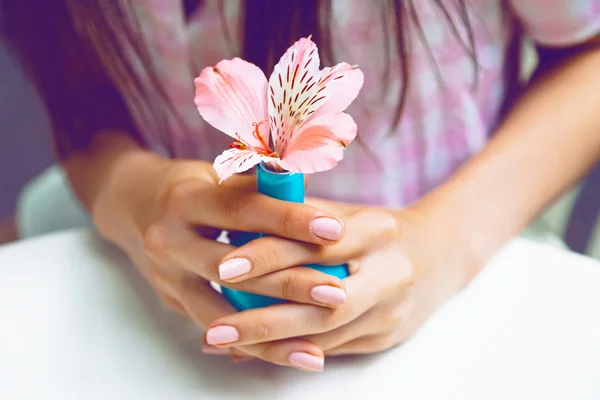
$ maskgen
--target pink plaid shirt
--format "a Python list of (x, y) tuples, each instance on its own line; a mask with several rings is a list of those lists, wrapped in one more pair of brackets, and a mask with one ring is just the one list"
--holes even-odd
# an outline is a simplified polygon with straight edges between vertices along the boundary
[[(360, 0), (333, 0), (333, 44), (337, 59), (359, 65), (365, 74), (365, 85), (359, 96), (348, 110), (358, 124), (360, 138), (380, 162), (375, 161), (368, 151), (355, 142), (346, 150), (344, 158), (333, 170), (311, 175), (309, 195), (349, 202), (396, 207), (406, 206), (450, 176), (459, 166), (484, 147), (498, 116), (507, 83), (503, 79), (506, 50), (512, 34), (513, 25), (506, 22), (506, 14), (516, 18), (527, 34), (538, 43), (551, 46), (577, 44), (600, 32), (600, 0), (471, 0), (469, 9), (480, 65), (477, 89), (473, 90), (473, 64), (440, 11), (430, 0), (413, 1), (423, 31), (443, 79), (441, 83), (436, 77), (436, 71), (414, 25), (410, 26), (410, 86), (402, 121), (394, 130), (392, 124), (402, 77), (392, 72), (385, 97), (381, 85), (387, 58), (382, 44), (384, 35), (378, 3)], [(227, 147), (232, 139), (208, 126), (200, 117), (193, 102), (194, 94), (193, 79), (203, 67), (216, 64), (219, 60), (240, 55), (241, 41), (239, 1), (225, 0), (225, 16), (234, 46), (226, 40), (217, 5), (218, 0), (208, 0), (186, 23), (180, 0), (146, 0), (136, 2), (136, 13), (142, 20), (142, 27), (165, 87), (188, 127), (172, 126), (177, 156), (198, 158), (211, 161)], [(453, 1), (444, 1), (464, 38), (466, 34)], [(143, 118), (137, 118), (143, 132), (151, 132), (152, 127), (145, 125)]]

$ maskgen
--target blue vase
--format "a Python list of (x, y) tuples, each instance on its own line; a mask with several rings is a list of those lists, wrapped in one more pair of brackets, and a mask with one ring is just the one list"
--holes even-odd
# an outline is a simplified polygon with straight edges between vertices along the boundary
[[(304, 176), (300, 173), (290, 173), (292, 172), (279, 173), (268, 170), (266, 166), (261, 163), (257, 168), (257, 172), (258, 192), (273, 198), (285, 201), (300, 203), (304, 203)], [(268, 306), (275, 304), (282, 303), (283, 300), (222, 287), (222, 291), (225, 298), (239, 311)], [(349, 275), (348, 271), (347, 264), (331, 266), (327, 266), (312, 264), (306, 267), (318, 270), (324, 273), (343, 279)], [(244, 232), (231, 232), (229, 235), (230, 243), (237, 247), (242, 246), (253, 240), (257, 239), (266, 235), (258, 233)]]

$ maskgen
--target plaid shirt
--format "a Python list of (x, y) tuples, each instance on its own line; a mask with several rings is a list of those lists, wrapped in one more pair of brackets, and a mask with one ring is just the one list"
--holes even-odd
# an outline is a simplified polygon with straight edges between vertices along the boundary
[[(360, 66), (365, 75), (365, 84), (360, 95), (347, 111), (356, 120), (364, 147), (354, 142), (346, 151), (344, 159), (333, 170), (312, 175), (307, 194), (341, 201), (395, 207), (406, 206), (449, 177), (458, 167), (484, 147), (496, 122), (507, 85), (503, 76), (507, 47), (514, 32), (510, 19), (518, 21), (528, 36), (538, 43), (549, 46), (566, 46), (579, 43), (600, 32), (600, 0), (470, 0), (468, 10), (480, 66), (475, 87), (473, 61), (442, 12), (429, 1), (413, 1), (427, 48), (413, 20), (408, 32), (410, 84), (403, 116), (397, 127), (392, 125), (402, 83), (394, 51), (386, 55), (381, 11), (375, 2), (358, 0), (333, 0), (332, 40), (336, 58)], [(207, 0), (197, 12), (186, 21), (180, 0), (140, 0), (133, 2), (155, 64), (167, 92), (188, 126), (173, 125), (176, 156), (198, 158), (211, 161), (227, 147), (231, 139), (208, 125), (200, 117), (193, 103), (194, 93), (193, 79), (203, 67), (216, 64), (219, 60), (240, 55), (241, 40), (239, 0), (224, 1), (224, 14), (232, 41), (227, 40), (216, 0)], [(454, 1), (444, 0), (463, 43), (470, 43)], [(391, 62), (389, 81), (382, 86), (387, 62)], [(142, 132), (152, 132), (139, 115), (137, 120)]]

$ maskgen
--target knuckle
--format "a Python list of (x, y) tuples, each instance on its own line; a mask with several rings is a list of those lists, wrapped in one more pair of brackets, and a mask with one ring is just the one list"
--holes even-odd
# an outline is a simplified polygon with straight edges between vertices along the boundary
[(417, 280), (417, 271), (414, 263), (407, 260), (405, 264), (404, 265), (404, 270), (405, 274), (403, 277), (403, 284), (404, 288), (409, 287), (411, 287), (415, 285)]
[(272, 344), (266, 344), (262, 346), (261, 345), (261, 349), (259, 353), (262, 360), (275, 363), (280, 363), (280, 359), (279, 361), (278, 356), (277, 346)]
[(187, 311), (181, 302), (172, 296), (161, 291), (157, 291), (162, 304), (166, 308), (171, 309), (178, 312), (186, 317), (188, 315)]
[(160, 210), (165, 214), (169, 214), (173, 212), (177, 213), (181, 206), (184, 196), (183, 190), (184, 186), (183, 182), (179, 182), (172, 185), (167, 188), (162, 196), (160, 196), (158, 202)]
[(385, 238), (396, 238), (399, 233), (399, 228), (397, 219), (394, 216), (387, 212), (380, 212), (378, 221), (378, 225), (380, 229), (380, 235)]
[(383, 326), (389, 329), (393, 329), (403, 324), (406, 319), (405, 311), (403, 307), (395, 307), (390, 313), (386, 313), (383, 318), (382, 325)]
[(276, 240), (272, 240), (272, 238), (268, 238), (270, 239), (265, 244), (263, 252), (263, 256), (264, 258), (261, 263), (263, 268), (270, 271), (275, 270), (282, 266), (281, 253), (280, 245), (278, 245)]
[(255, 200), (250, 196), (241, 193), (231, 197), (230, 202), (228, 206), (230, 215), (233, 221), (238, 221), (242, 220), (247, 210), (252, 210), (254, 206)]
[(281, 284), (280, 291), (281, 298), (285, 300), (293, 300), (297, 292), (296, 273), (292, 271), (285, 271)]
[(184, 206), (192, 191), (193, 183), (197, 180), (193, 179), (184, 179), (167, 185), (165, 189), (159, 193), (157, 203), (159, 211), (163, 214), (172, 214), (176, 216), (180, 214)]
[(392, 239), (398, 237), (400, 231), (399, 227), (399, 223), (396, 217), (386, 210), (372, 209), (363, 210), (363, 220), (371, 221), (370, 226), (376, 227), (376, 230), (373, 235), (375, 240), (379, 241)]
[(272, 334), (272, 330), (265, 317), (264, 311), (261, 311), (258, 316), (258, 319), (255, 327), (256, 341), (261, 342), (271, 339)]
[(319, 328), (323, 331), (329, 331), (334, 329), (344, 324), (347, 320), (350, 312), (348, 305), (343, 306), (335, 309), (325, 309), (321, 310), (321, 314), (319, 320)]
[(156, 257), (161, 257), (167, 253), (167, 245), (164, 239), (165, 234), (164, 229), (156, 224), (151, 224), (145, 231), (142, 236), (144, 251), (149, 255)]
[(375, 341), (375, 350), (378, 351), (382, 351), (387, 350), (393, 347), (397, 344), (398, 344), (398, 341), (395, 334), (388, 334), (386, 335), (382, 335), (376, 338)]
[(401, 293), (409, 289), (414, 286), (417, 280), (417, 275), (415, 265), (410, 261), (406, 259), (403, 259), (401, 255), (398, 258), (401, 260), (396, 264), (395, 273), (394, 277), (390, 277), (394, 283), (390, 288), (391, 292), (388, 294), (393, 295), (393, 293)]
[(296, 210), (294, 206), (290, 204), (285, 206), (282, 211), (279, 223), (279, 228), (282, 236), (288, 237), (292, 237), (298, 231), (297, 227), (300, 215)]
[(366, 225), (370, 232), (368, 241), (368, 245), (378, 247), (383, 246), (399, 239), (400, 237), (400, 224), (397, 218), (389, 212), (385, 210), (372, 209), (368, 209), (362, 212), (362, 221), (370, 221)]

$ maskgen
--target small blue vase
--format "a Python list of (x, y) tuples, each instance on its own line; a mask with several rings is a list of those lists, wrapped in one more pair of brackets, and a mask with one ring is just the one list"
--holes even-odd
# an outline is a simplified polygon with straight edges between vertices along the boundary
[[(273, 198), (280, 200), (298, 203), (304, 203), (304, 176), (300, 173), (293, 173), (289, 172), (281, 173), (270, 171), (262, 162), (257, 168), (257, 176), (258, 192)], [(263, 307), (284, 302), (284, 300), (236, 290), (222, 287), (222, 292), (225, 298), (239, 311)], [(349, 275), (347, 264), (331, 266), (327, 266), (313, 264), (305, 266), (342, 279)], [(230, 243), (237, 247), (243, 246), (253, 240), (266, 236), (260, 233), (242, 232), (231, 232), (229, 235)]]

